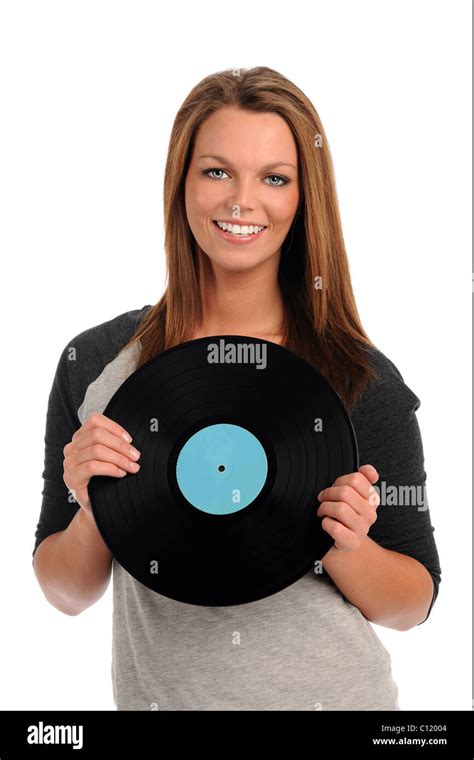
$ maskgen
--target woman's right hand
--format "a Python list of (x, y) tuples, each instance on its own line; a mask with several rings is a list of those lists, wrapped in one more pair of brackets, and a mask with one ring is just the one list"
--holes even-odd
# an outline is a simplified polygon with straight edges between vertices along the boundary
[(114, 477), (124, 477), (128, 472), (136, 473), (140, 466), (136, 461), (141, 454), (130, 443), (132, 439), (126, 430), (109, 418), (99, 413), (93, 413), (74, 434), (70, 442), (63, 448), (64, 460), (63, 466), (64, 470), (63, 480), (77, 502), (88, 514), (92, 515), (91, 503), (88, 492), (88, 485), (91, 478), (95, 475), (106, 475)]

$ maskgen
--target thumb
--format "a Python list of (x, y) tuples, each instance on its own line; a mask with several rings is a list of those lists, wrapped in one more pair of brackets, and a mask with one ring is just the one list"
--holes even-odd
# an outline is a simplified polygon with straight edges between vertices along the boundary
[(359, 467), (358, 471), (367, 478), (368, 481), (372, 484), (376, 483), (379, 478), (379, 475), (377, 471), (371, 464), (366, 464)]

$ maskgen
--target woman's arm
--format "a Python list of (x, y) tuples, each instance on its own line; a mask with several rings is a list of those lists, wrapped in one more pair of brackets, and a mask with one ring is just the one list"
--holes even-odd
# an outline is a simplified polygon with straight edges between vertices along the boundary
[(323, 518), (322, 527), (335, 539), (335, 544), (327, 553), (322, 561), (323, 566), (343, 595), (369, 620), (380, 625), (405, 631), (421, 623), (427, 618), (434, 592), (433, 580), (427, 569), (417, 560), (407, 555), (382, 547), (367, 535), (371, 526), (377, 521), (377, 509), (381, 499), (371, 484), (378, 481), (378, 473), (372, 465), (362, 465), (357, 472), (339, 477), (331, 487), (323, 490), (317, 497), (322, 501), (316, 515)]
[(80, 508), (66, 529), (48, 536), (39, 544), (34, 557), (34, 570), (44, 595), (53, 606), (67, 615), (76, 615), (96, 602), (103, 594), (107, 588), (111, 576), (112, 555), (102, 539), (92, 515)]
[(411, 557), (383, 548), (366, 535), (362, 540), (358, 549), (354, 551), (343, 551), (332, 547), (322, 560), (323, 566), (342, 593), (369, 621), (387, 627), (405, 631), (421, 623), (426, 619), (431, 603), (434, 589), (431, 575), (421, 563)]

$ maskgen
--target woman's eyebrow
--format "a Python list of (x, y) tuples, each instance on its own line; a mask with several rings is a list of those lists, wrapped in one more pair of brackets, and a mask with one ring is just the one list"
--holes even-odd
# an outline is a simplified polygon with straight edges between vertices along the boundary
[[(209, 158), (214, 159), (226, 164), (233, 169), (235, 168), (230, 161), (226, 158), (222, 156), (218, 155), (201, 155), (198, 160), (205, 158)], [(261, 168), (262, 171), (269, 170), (279, 166), (288, 166), (296, 170), (296, 168), (293, 164), (284, 162), (276, 161), (278, 162), (273, 162), (262, 167)]]

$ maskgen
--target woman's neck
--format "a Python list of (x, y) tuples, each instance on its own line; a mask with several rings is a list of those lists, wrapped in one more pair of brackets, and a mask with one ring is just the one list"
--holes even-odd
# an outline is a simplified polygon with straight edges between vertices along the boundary
[(195, 326), (193, 338), (202, 337), (209, 335), (247, 335), (277, 341), (282, 337), (282, 324), (284, 312), (283, 300), (278, 282), (278, 257), (273, 257), (254, 270), (242, 272), (231, 272), (213, 267), (206, 255), (199, 268), (199, 276), (202, 311), (201, 323)]

